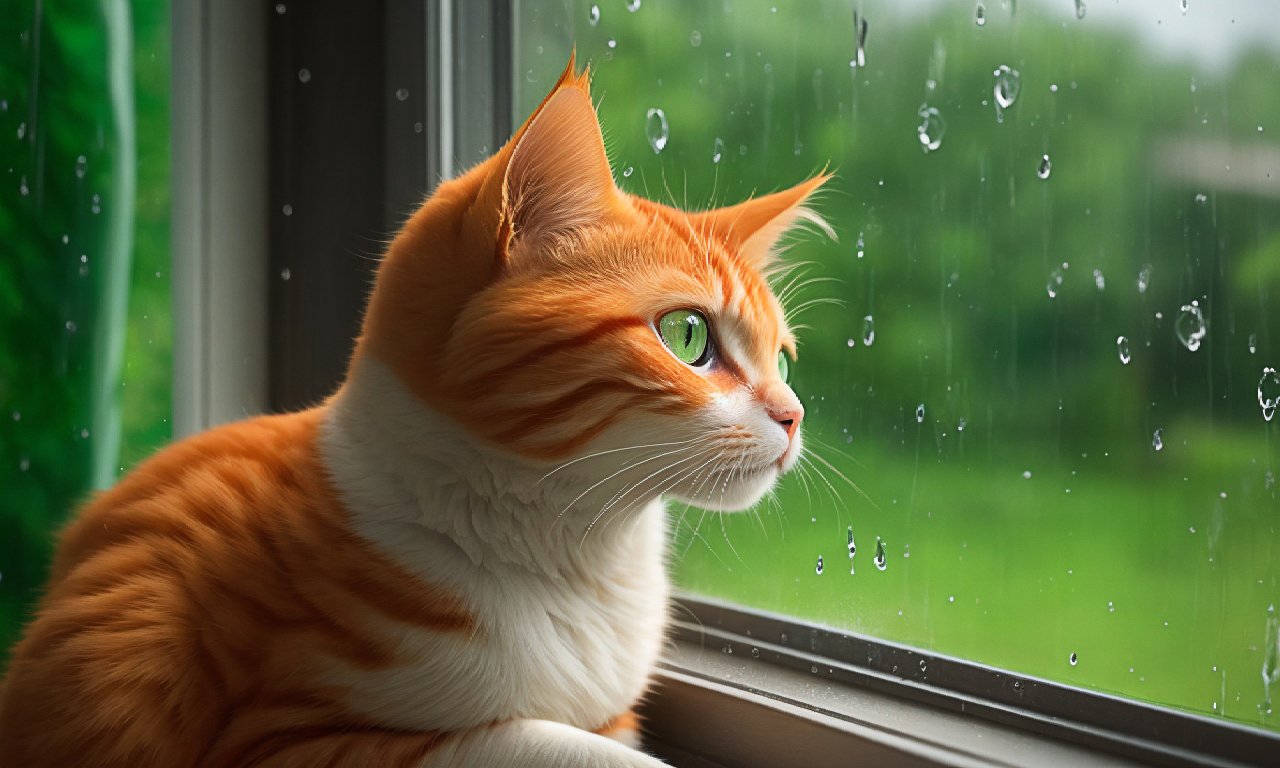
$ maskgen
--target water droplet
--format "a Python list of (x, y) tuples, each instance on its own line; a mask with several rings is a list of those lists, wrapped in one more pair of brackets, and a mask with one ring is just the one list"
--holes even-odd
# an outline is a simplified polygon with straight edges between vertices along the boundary
[(25, 174), (20, 177), (19, 191), (21, 196), (28, 196), (30, 192), (27, 180)]
[(1264, 657), (1261, 672), (1262, 681), (1264, 686), (1264, 705), (1270, 714), (1272, 704), (1270, 687), (1280, 681), (1280, 618), (1276, 615), (1274, 605), (1269, 605), (1267, 612), (1264, 640)]
[(1197, 300), (1192, 302), (1181, 307), (1180, 314), (1175, 324), (1175, 331), (1179, 339), (1188, 350), (1194, 352), (1198, 350), (1207, 334), (1206, 321)]
[(957, 432), (963, 432), (967, 427), (967, 419), (964, 417), (960, 417), (958, 420), (956, 430), (957, 428)]
[(82, 428), (79, 433), (80, 437), (83, 439), (87, 439), (90, 435), (90, 431), (86, 428)]
[(1043, 154), (1037, 170), (1037, 177), (1043, 180), (1050, 178), (1052, 167), (1050, 157), (1048, 154)]
[(16, 131), (18, 140), (21, 140), (25, 138), (26, 134), (26, 122), (20, 122)]
[(925, 416), (925, 407), (923, 403), (922, 403), (917, 406), (915, 413), (917, 423), (923, 423)]
[(848, 555), (850, 559), (854, 558), (856, 551), (856, 545), (852, 525), (847, 528), (848, 541), (847, 545), (848, 549)]
[(1056, 298), (1064, 282), (1064, 273), (1061, 267), (1056, 267), (1051, 272), (1046, 287), (1047, 294), (1051, 299)]
[(422, 133), (424, 129), (423, 123), (419, 121), (414, 123), (413, 128), (414, 132), (418, 134)]
[(1116, 343), (1118, 355), (1120, 360), (1124, 365), (1128, 365), (1131, 360), (1129, 341), (1125, 336), (1122, 335), (1117, 337)]
[(1152, 266), (1149, 264), (1145, 264), (1140, 269), (1137, 279), (1137, 288), (1139, 293), (1145, 293), (1150, 284)]
[(702, 34), (697, 30), (693, 30), (690, 34), (690, 38), (689, 38), (691, 46), (696, 48), (700, 46), (702, 42)]
[(716, 136), (713, 143), (713, 152), (712, 159), (713, 163), (719, 163), (722, 157), (724, 150), (724, 144), (723, 140)]
[(395, 96), (397, 100), (402, 102), (407, 100), (409, 96), (409, 92), (407, 88), (403, 88), (396, 89)]
[(90, 209), (93, 214), (100, 214), (101, 210), (101, 198), (99, 194), (96, 193), (91, 196), (91, 205)]
[(64, 323), (65, 330), (71, 333), (75, 333), (77, 330), (77, 324), (73, 321), (69, 320)]
[(824, 567), (823, 556), (818, 556), (815, 570), (816, 574), (820, 575), (823, 573)]
[(76, 178), (84, 178), (87, 171), (87, 158), (83, 155), (79, 155), (76, 160), (75, 171)]
[(875, 340), (875, 336), (874, 319), (872, 315), (866, 315), (863, 320), (862, 338), (864, 345), (871, 346)]
[(927, 671), (927, 660), (921, 659), (919, 662), (919, 668), (922, 673)]
[(874, 558), (874, 563), (877, 569), (881, 571), (885, 571), (887, 566), (887, 557), (884, 543), (878, 536)]
[(629, 178), (633, 173), (635, 169), (631, 166), (626, 167), (623, 172), (623, 178)]
[[(21, 411), (15, 410), (11, 412), (11, 417), (13, 421), (17, 422), (21, 421), (22, 416)], [(852, 544), (852, 528), (850, 528), (850, 541)]]
[(951, 594), (948, 598), (948, 603), (950, 604), (954, 604), (955, 600), (955, 596)]
[(303, 68), (298, 71), (298, 78), (300, 82), (304, 83), (308, 83), (311, 79), (311, 74), (309, 69)]
[(1251, 333), (1248, 338), (1248, 349), (1251, 354), (1256, 354), (1257, 348), (1257, 333)]
[(1108, 611), (1112, 613), (1115, 611), (1114, 601), (1108, 601)]
[(850, 62), (851, 67), (856, 68), (861, 67), (865, 67), (865, 45), (868, 29), (868, 24), (866, 18), (862, 16), (855, 10), (853, 13), (853, 23), (856, 39), (856, 51), (855, 56)]
[(980, 0), (976, 6), (974, 19), (977, 26), (981, 27), (985, 26), (986, 20), (986, 10), (984, 5)]
[(1158, 428), (1153, 432), (1152, 445), (1153, 449), (1158, 452), (1163, 450), (1162, 428)]
[(282, 207), (282, 211), (283, 215), (287, 217), (293, 215), (293, 209), (291, 205), (286, 203)]
[(626, 7), (628, 11), (633, 13), (639, 10), (641, 4), (641, 0), (627, 0)]
[(280, 276), (282, 280), (287, 281), (291, 279), (291, 270), (287, 267), (280, 270)]
[(1096, 288), (1100, 291), (1104, 291), (1106, 286), (1105, 277), (1100, 269), (1095, 268), (1092, 273), (1093, 275)]
[(593, 4), (589, 10), (589, 22), (591, 26), (596, 26), (600, 20), (600, 10), (597, 4)]
[(865, 254), (864, 232), (859, 232), (856, 242), (856, 257), (860, 259), (864, 258)]
[(275, 12), (279, 15), (284, 15), (287, 11), (286, 5), (283, 3), (277, 3), (275, 6)]
[(1087, 11), (1085, 0), (1075, 0), (1075, 14), (1077, 19), (1084, 19)]
[(1028, 480), (1032, 478), (1032, 472), (1029, 470), (1024, 470), (1022, 474), (1023, 478)]
[(1280, 375), (1275, 368), (1264, 367), (1257, 389), (1257, 397), (1265, 421), (1271, 421), (1280, 405)]
[(1069, 657), (1069, 662), (1071, 666), (1076, 666), (1078, 662), (1078, 657), (1076, 652), (1072, 652)]
[(646, 125), (646, 132), (649, 144), (655, 153), (660, 153), (667, 144), (669, 133), (668, 121), (664, 111), (660, 108), (651, 108), (647, 110)]
[(606, 43), (607, 47), (614, 50), (617, 46), (617, 41), (613, 38), (609, 38)]
[(946, 130), (945, 122), (942, 118), (937, 108), (926, 105), (922, 105), (917, 112), (921, 122), (917, 127), (919, 141), (925, 153), (936, 150), (940, 147)]
[[(757, 647), (753, 647), (750, 652), (753, 658), (760, 658), (760, 652)], [(637, 0), (636, 4), (637, 8), (639, 4), (638, 0)]]
[(996, 109), (997, 122), (1003, 122), (1003, 112), (1015, 103), (1020, 91), (1020, 73), (1007, 65), (1000, 65), (993, 73), (994, 79), (993, 92)]
[(1188, 7), (1188, 0), (1180, 0), (1179, 4), (1181, 13), (1184, 15), (1187, 13)]
[(1198, 193), (1194, 195), (1194, 200), (1198, 205), (1203, 205), (1207, 203), (1207, 196), (1203, 193)]
[(25, 457), (21, 457), (19, 461), (19, 468), (20, 472), (27, 472), (30, 466), (30, 462), (29, 458)]
[(846, 342), (847, 347), (852, 348), (856, 346), (856, 341), (852, 338), (848, 338)]

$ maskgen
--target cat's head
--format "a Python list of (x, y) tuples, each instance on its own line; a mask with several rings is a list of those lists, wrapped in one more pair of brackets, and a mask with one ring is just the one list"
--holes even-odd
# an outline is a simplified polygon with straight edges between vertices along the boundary
[(753, 504), (795, 463), (801, 449), (802, 405), (786, 381), (795, 353), (795, 338), (766, 279), (781, 235), (801, 218), (815, 218), (802, 204), (828, 178), (823, 174), (793, 188), (722, 209), (689, 213), (627, 194), (614, 184), (585, 74), (575, 75), (572, 61), (553, 91), (505, 147), (461, 177), (443, 183), (395, 240), (379, 272), (359, 350), (388, 364), (417, 396), (489, 445), (552, 466), (575, 462), (564, 471), (604, 477), (616, 471), (639, 493), (664, 493), (708, 508), (739, 509)]

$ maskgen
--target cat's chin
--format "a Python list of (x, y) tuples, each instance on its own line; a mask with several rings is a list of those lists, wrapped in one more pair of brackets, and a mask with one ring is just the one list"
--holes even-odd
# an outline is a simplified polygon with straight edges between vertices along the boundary
[(734, 472), (728, 483), (722, 479), (713, 475), (710, 482), (703, 483), (702, 487), (693, 489), (689, 493), (684, 489), (675, 489), (666, 496), (690, 505), (711, 511), (734, 512), (744, 511), (757, 504), (774, 485), (782, 473), (776, 464), (770, 464), (750, 473)]

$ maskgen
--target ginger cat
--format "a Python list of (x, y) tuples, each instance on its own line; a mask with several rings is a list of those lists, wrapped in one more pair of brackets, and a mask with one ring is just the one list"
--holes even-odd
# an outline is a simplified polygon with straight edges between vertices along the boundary
[(299, 413), (259, 417), (206, 432), (165, 449), (87, 505), (63, 532), (46, 595), (15, 650), (0, 699), (0, 764), (7, 766), (655, 766), (661, 763), (639, 751), (635, 704), (644, 693), (663, 640), (668, 597), (663, 496), (728, 511), (753, 505), (798, 458), (803, 410), (784, 379), (795, 341), (764, 275), (780, 235), (808, 212), (801, 205), (827, 176), (728, 208), (691, 214), (625, 194), (613, 181), (587, 82), (571, 62), (553, 90), (506, 147), (461, 177), (443, 183), (398, 235), (381, 265), (346, 381), (324, 405)]

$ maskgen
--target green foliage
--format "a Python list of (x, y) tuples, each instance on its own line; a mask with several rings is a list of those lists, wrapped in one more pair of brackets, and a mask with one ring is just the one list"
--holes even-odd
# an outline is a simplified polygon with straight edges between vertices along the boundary
[[(21, 3), (0, 17), (0, 121), (0, 167), (7, 171), (0, 189), (0, 231), (6, 246), (0, 265), (0, 451), (0, 526), (0, 654), (6, 653), (45, 578), (55, 531), (86, 495), (97, 437), (92, 434), (91, 392), (94, 387), (95, 330), (106, 276), (114, 266), (106, 248), (107, 223), (116, 202), (106, 194), (118, 169), (110, 151), (117, 124), (108, 95), (108, 39), (99, 2)], [(131, 462), (168, 439), (170, 349), (168, 269), (168, 7), (162, 2), (137, 2), (133, 14), (140, 181), (122, 399), (125, 417), (123, 460)]]

